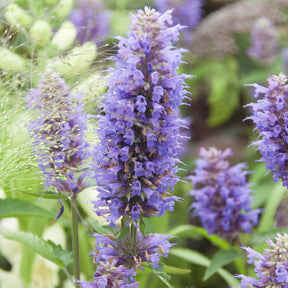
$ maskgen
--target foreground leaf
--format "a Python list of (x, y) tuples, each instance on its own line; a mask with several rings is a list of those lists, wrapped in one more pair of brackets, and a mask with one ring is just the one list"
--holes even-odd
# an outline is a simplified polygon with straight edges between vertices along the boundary
[(38, 193), (30, 193), (22, 191), (22, 193), (26, 194), (30, 196), (39, 198), (54, 199), (71, 199), (69, 198), (73, 195), (71, 194), (60, 194), (56, 193), (56, 194), (52, 192)]
[[(211, 262), (208, 258), (201, 254), (197, 252), (193, 251), (189, 249), (177, 248), (173, 248), (172, 250), (171, 248), (169, 253), (171, 256), (171, 254), (193, 264), (199, 265), (207, 267), (210, 266), (210, 262)], [(217, 269), (217, 273), (227, 282), (229, 286), (236, 287), (240, 286), (239, 285), (239, 281), (231, 274), (227, 271), (222, 268), (218, 268), (220, 269)]]
[(6, 229), (1, 228), (0, 233), (7, 239), (16, 241), (22, 244), (26, 247), (32, 250), (36, 253), (49, 260), (62, 267), (66, 267), (73, 261), (71, 252), (63, 249), (60, 245), (57, 245), (50, 240), (46, 241), (35, 235), (30, 233), (19, 231), (14, 231)]
[(0, 199), (0, 218), (7, 217), (31, 216), (43, 217), (54, 218), (55, 216), (53, 213), (45, 209), (30, 202), (22, 200), (16, 199), (6, 198), (8, 199)]
[(210, 265), (207, 269), (204, 276), (204, 281), (205, 281), (216, 272), (217, 272), (218, 269), (232, 262), (241, 255), (239, 252), (234, 249), (230, 249), (226, 250), (227, 249), (224, 249), (217, 251), (211, 261)]

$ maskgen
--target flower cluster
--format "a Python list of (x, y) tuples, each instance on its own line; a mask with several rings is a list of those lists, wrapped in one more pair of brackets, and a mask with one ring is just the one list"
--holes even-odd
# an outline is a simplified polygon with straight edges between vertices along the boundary
[(105, 262), (100, 262), (97, 270), (94, 275), (94, 283), (83, 281), (77, 281), (81, 288), (121, 288), (136, 288), (139, 286), (139, 282), (134, 282), (135, 272), (133, 268), (128, 269), (122, 265), (117, 265), (115, 258), (113, 260)]
[(105, 7), (104, 3), (100, 1), (86, 0), (82, 0), (77, 2), (77, 8), (72, 10), (70, 14), (70, 20), (75, 26), (77, 30), (77, 40), (82, 44), (89, 41), (93, 41), (96, 43), (100, 41), (103, 36), (108, 34), (109, 30), (109, 21), (110, 15), (109, 11), (104, 9)]
[(241, 284), (241, 288), (252, 287), (264, 288), (267, 287), (281, 287), (285, 288), (288, 287), (288, 257), (287, 253), (288, 241), (288, 235), (286, 234), (283, 235), (277, 234), (276, 243), (269, 239), (267, 242), (271, 248), (264, 250), (264, 255), (248, 247), (243, 247), (248, 253), (248, 264), (254, 264), (255, 268), (254, 270), (256, 274), (257, 279), (243, 275), (237, 275), (237, 277), (242, 279)]
[(37, 120), (32, 120), (29, 126), (30, 133), (34, 139), (34, 146), (35, 154), (38, 156), (39, 166), (42, 170), (45, 180), (45, 186), (49, 187), (54, 186), (58, 192), (67, 193), (76, 193), (84, 189), (86, 184), (83, 180), (87, 173), (83, 168), (84, 161), (90, 157), (89, 144), (85, 140), (85, 131), (87, 128), (87, 117), (80, 102), (80, 95), (71, 95), (69, 87), (65, 84), (65, 80), (60, 77), (57, 73), (51, 70), (47, 70), (41, 77), (38, 87), (30, 90), (26, 100), (28, 108), (37, 110), (38, 114)]
[(211, 234), (217, 233), (221, 238), (227, 238), (236, 236), (241, 232), (250, 233), (252, 226), (257, 224), (258, 218), (259, 210), (250, 211), (250, 191), (249, 186), (246, 182), (246, 176), (248, 172), (242, 169), (246, 168), (245, 164), (241, 163), (234, 166), (230, 166), (229, 162), (224, 159), (232, 154), (231, 148), (223, 151), (212, 148), (207, 149), (201, 148), (199, 156), (201, 158), (196, 160), (196, 167), (193, 176), (187, 177), (192, 181), (195, 188), (189, 193), (195, 198), (190, 208), (194, 209), (194, 214), (198, 215), (203, 226)]
[(288, 166), (288, 110), (288, 93), (287, 76), (280, 72), (279, 76), (274, 75), (268, 78), (269, 85), (267, 88), (257, 84), (251, 84), (255, 89), (255, 98), (257, 98), (260, 94), (264, 96), (255, 103), (251, 103), (246, 106), (252, 107), (253, 115), (246, 118), (252, 120), (255, 124), (261, 138), (262, 138), (252, 144), (257, 145), (262, 156), (262, 160), (266, 163), (267, 170), (271, 170), (275, 182), (282, 178), (283, 186), (288, 187), (288, 176), (287, 172)]
[(141, 268), (142, 262), (152, 263), (154, 268), (158, 268), (158, 263), (160, 260), (160, 256), (168, 257), (169, 248), (173, 246), (168, 240), (170, 236), (159, 234), (153, 234), (151, 233), (145, 236), (143, 236), (141, 232), (138, 232), (135, 241), (131, 241), (131, 235), (119, 241), (115, 241), (111, 238), (95, 233), (94, 236), (96, 239), (96, 249), (93, 253), (97, 263), (103, 261), (103, 262), (110, 261), (114, 258), (117, 265), (124, 265), (125, 267), (137, 269)]
[(177, 165), (178, 160), (176, 156), (180, 143), (179, 131), (181, 124), (179, 117), (179, 106), (185, 96), (185, 79), (188, 75), (178, 75), (176, 70), (181, 62), (183, 49), (175, 49), (172, 44), (178, 39), (182, 25), (172, 26), (171, 10), (161, 14), (152, 9), (146, 7), (144, 11), (139, 10), (137, 15), (132, 17), (131, 29), (128, 33), (128, 38), (119, 37), (118, 52), (114, 58), (116, 65), (116, 69), (111, 69), (108, 84), (109, 88), (103, 106), (103, 113), (98, 122), (99, 126), (98, 130), (100, 143), (95, 149), (94, 156), (98, 165), (96, 172), (97, 185), (102, 187), (99, 194), (99, 200), (94, 203), (97, 215), (106, 215), (111, 225), (115, 226), (117, 219), (126, 215), (133, 221), (140, 217), (161, 216), (168, 210), (173, 211), (174, 201), (180, 199), (167, 193), (168, 188), (172, 188), (178, 181), (176, 174), (178, 170)]
[(252, 46), (247, 51), (248, 55), (255, 59), (256, 61), (266, 63), (268, 64), (272, 62), (275, 57), (278, 44), (278, 37), (277, 32), (273, 23), (269, 19), (265, 17), (261, 17), (255, 21), (252, 28), (251, 37)]
[(198, 24), (201, 18), (202, 14), (202, 10), (203, 0), (155, 0), (155, 7), (161, 12), (168, 10), (173, 8), (173, 13), (172, 13), (174, 21), (183, 25), (187, 26), (188, 29), (183, 30), (183, 39), (185, 43), (190, 43), (192, 39), (192, 35), (191, 31), (193, 31)]

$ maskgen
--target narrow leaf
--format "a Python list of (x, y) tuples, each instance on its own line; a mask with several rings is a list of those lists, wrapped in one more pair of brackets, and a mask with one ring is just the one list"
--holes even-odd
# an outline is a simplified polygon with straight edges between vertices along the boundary
[(228, 249), (230, 250), (223, 249), (218, 251), (217, 251), (211, 261), (210, 265), (207, 269), (204, 276), (204, 281), (205, 281), (216, 272), (217, 272), (218, 269), (232, 262), (241, 255), (239, 252), (234, 249)]
[[(207, 267), (210, 265), (210, 261), (208, 258), (201, 254), (197, 252), (193, 251), (189, 249), (177, 248), (173, 248), (172, 250), (171, 248), (169, 253), (171, 256), (171, 254), (193, 264), (199, 265)], [(239, 285), (239, 281), (232, 275), (227, 271), (222, 268), (220, 268), (216, 270), (221, 276), (228, 284), (229, 285), (233, 287), (238, 287)]]
[(22, 200), (16, 199), (6, 198), (8, 199), (0, 199), (0, 218), (7, 217), (33, 216), (42, 217), (54, 218), (55, 216), (53, 213), (45, 209), (30, 202)]
[(219, 236), (215, 235), (211, 235), (203, 228), (191, 225), (181, 225), (169, 231), (167, 234), (172, 236), (185, 235), (191, 235), (195, 234), (195, 233), (204, 237), (210, 241), (217, 246), (221, 248), (228, 249), (229, 245), (226, 241), (220, 238)]
[(70, 196), (72, 196), (72, 194), (57, 194), (56, 192), (56, 194), (52, 192), (38, 193), (30, 193), (22, 191), (22, 193), (26, 194), (30, 196), (39, 198), (54, 199), (69, 199)]
[(182, 275), (191, 273), (191, 270), (189, 269), (185, 269), (172, 266), (164, 265), (164, 272), (170, 274), (175, 274)]
[(1, 228), (0, 232), (5, 238), (16, 241), (22, 244), (36, 253), (49, 260), (62, 267), (65, 267), (73, 261), (71, 252), (63, 249), (60, 245), (57, 245), (51, 241), (46, 241), (35, 235), (30, 233), (19, 231), (14, 231), (6, 229)]

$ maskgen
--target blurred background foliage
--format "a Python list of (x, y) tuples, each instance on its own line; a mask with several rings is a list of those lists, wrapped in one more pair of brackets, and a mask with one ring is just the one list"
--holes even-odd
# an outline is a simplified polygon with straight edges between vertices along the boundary
[[(288, 71), (287, 49), (288, 45), (287, 22), (288, 1), (282, 0), (263, 1), (259, 0), (205, 0), (202, 5), (201, 20), (189, 33), (190, 43), (185, 42), (184, 35), (178, 45), (187, 48), (180, 72), (197, 76), (186, 81), (191, 95), (181, 109), (182, 116), (189, 118), (189, 137), (181, 154), (183, 172), (179, 175), (184, 181), (177, 184), (173, 193), (184, 200), (176, 204), (175, 212), (169, 212), (165, 216), (146, 220), (145, 231), (175, 235), (176, 247), (164, 261), (165, 271), (173, 277), (168, 281), (175, 287), (229, 287), (234, 274), (254, 272), (247, 265), (246, 256), (239, 247), (239, 243), (229, 243), (205, 232), (197, 218), (191, 218), (189, 208), (193, 199), (188, 194), (193, 185), (184, 179), (191, 174), (200, 148), (214, 146), (220, 149), (231, 147), (234, 153), (231, 163), (246, 162), (252, 172), (249, 179), (254, 191), (253, 208), (264, 208), (258, 225), (250, 235), (241, 235), (242, 243), (262, 252), (267, 238), (272, 238), (278, 231), (287, 231), (287, 214), (283, 188), (272, 181), (262, 162), (257, 162), (261, 155), (249, 144), (257, 138), (249, 121), (243, 122), (250, 110), (242, 107), (254, 100), (251, 89), (244, 85), (254, 83), (265, 84), (268, 76)], [(38, 194), (46, 191), (33, 154), (31, 140), (26, 126), (33, 116), (26, 108), (25, 99), (28, 89), (36, 86), (41, 72), (50, 67), (61, 73), (73, 91), (84, 91), (83, 100), (88, 114), (97, 114), (101, 96), (107, 88), (103, 76), (111, 63), (103, 59), (116, 53), (114, 36), (123, 35), (129, 30), (130, 14), (146, 5), (156, 7), (154, 1), (134, 0), (103, 0), (105, 10), (109, 11), (109, 31), (90, 44), (77, 42), (75, 28), (63, 24), (68, 21), (71, 10), (77, 6), (76, 2), (65, 0), (1, 0), (0, 5), (0, 151), (0, 198), (24, 200), (50, 211), (52, 215), (57, 216), (59, 207), (57, 199), (48, 199)], [(0, 238), (0, 288), (17, 287), (70, 287), (71, 262), (67, 261), (61, 266), (39, 257), (14, 235), (17, 242)], [(62, 198), (65, 208), (63, 216), (52, 224), (51, 215), (42, 217), (30, 215), (15, 211), (8, 215), (0, 212), (0, 229), (9, 228), (30, 233), (60, 245), (66, 251), (71, 251), (70, 202), (68, 198)], [(102, 229), (102, 219), (97, 218), (87, 200), (95, 199), (95, 190), (87, 189), (79, 194), (81, 271), (83, 279), (92, 280), (95, 267), (89, 254), (95, 243), (89, 234)], [(269, 62), (261, 61), (248, 55), (247, 50), (251, 45), (251, 33), (254, 22), (261, 17), (267, 17), (275, 27), (278, 39), (276, 50)], [(161, 278), (145, 269), (136, 276), (141, 288), (168, 287)], [(204, 281), (206, 270), (211, 264), (218, 250), (235, 248), (239, 253), (234, 257), (232, 252), (227, 263), (216, 263), (213, 275)], [(96, 142), (98, 137), (94, 133), (95, 122), (91, 117), (89, 125), (89, 141)], [(32, 25), (43, 19), (47, 23), (33, 31)], [(175, 11), (183, 2), (174, 0)], [(169, 270), (169, 266), (178, 267), (181, 271)], [(44, 29), (38, 34), (37, 29)]]

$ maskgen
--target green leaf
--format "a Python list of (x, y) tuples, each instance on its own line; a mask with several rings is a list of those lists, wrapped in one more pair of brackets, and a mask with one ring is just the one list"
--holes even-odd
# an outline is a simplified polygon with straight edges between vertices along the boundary
[(258, 244), (262, 244), (263, 243), (268, 239), (270, 239), (275, 238), (275, 237), (278, 233), (282, 234), (287, 232), (287, 227), (283, 227), (283, 228), (272, 229), (272, 230), (266, 232), (260, 233), (254, 233), (252, 238), (252, 242), (254, 245)]
[(181, 275), (188, 274), (192, 271), (189, 269), (185, 269), (172, 266), (164, 265), (164, 271), (165, 273), (174, 274)]
[(271, 192), (270, 196), (267, 200), (266, 204), (264, 208), (264, 211), (260, 219), (257, 231), (259, 233), (270, 231), (272, 226), (275, 220), (275, 215), (279, 204), (283, 198), (286, 192), (287, 188), (278, 183), (276, 183), (273, 190)]
[(56, 194), (52, 192), (38, 193), (30, 193), (22, 191), (21, 192), (23, 193), (33, 197), (51, 199), (68, 199), (73, 195), (71, 194)]
[(220, 268), (232, 262), (241, 255), (239, 252), (234, 249), (230, 249), (226, 250), (227, 249), (222, 249), (218, 251), (217, 251), (211, 261), (210, 265), (207, 269), (204, 276), (204, 281), (206, 281), (211, 276)]
[(128, 218), (127, 217), (123, 217), (121, 221), (121, 230), (119, 236), (114, 240), (117, 241), (121, 240), (125, 238), (129, 235), (130, 229), (130, 227), (126, 225), (126, 222)]
[[(177, 248), (173, 248), (172, 250), (171, 248), (169, 254), (180, 258), (186, 261), (194, 264), (203, 266), (207, 267), (210, 266), (210, 262), (211, 262), (208, 258), (198, 252), (190, 250), (191, 249)], [(238, 287), (239, 285), (239, 281), (235, 278), (227, 271), (222, 268), (220, 268), (216, 270), (221, 276), (228, 284), (229, 285), (233, 287)]]
[(35, 235), (30, 233), (19, 231), (14, 231), (6, 229), (1, 228), (0, 232), (5, 238), (16, 241), (22, 244), (36, 253), (49, 260), (62, 267), (66, 267), (73, 261), (71, 252), (63, 249), (60, 245), (57, 245), (50, 240), (46, 241)]
[(6, 198), (8, 199), (0, 199), (0, 218), (7, 217), (32, 216), (54, 218), (55, 216), (53, 213), (45, 209), (30, 202), (22, 200), (16, 199)]
[(169, 231), (167, 234), (173, 236), (184, 235), (188, 235), (198, 234), (206, 238), (214, 244), (219, 247), (224, 249), (228, 249), (229, 248), (229, 244), (224, 240), (219, 237), (220, 236), (214, 235), (209, 235), (205, 228), (204, 230), (203, 228), (191, 225), (181, 225)]

